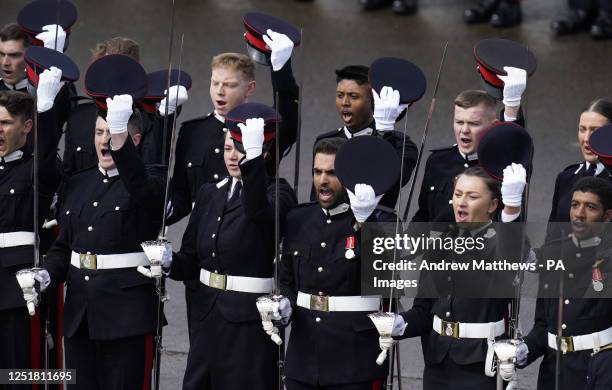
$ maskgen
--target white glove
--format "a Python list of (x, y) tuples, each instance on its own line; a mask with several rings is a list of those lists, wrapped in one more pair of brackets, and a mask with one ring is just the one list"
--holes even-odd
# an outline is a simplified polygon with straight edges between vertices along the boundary
[(379, 336), (379, 345), (382, 351), (390, 350), (391, 349), (393, 345), (397, 343), (397, 340), (393, 339), (393, 337), (389, 336)]
[[(51, 49), (63, 53), (64, 48), (66, 39), (66, 33), (60, 25), (53, 24), (51, 25), (47, 25), (42, 27), (43, 32), (39, 33), (35, 37), (43, 42), (45, 48)], [(56, 31), (57, 33), (57, 41), (56, 38)]]
[(173, 249), (171, 243), (168, 242), (165, 246), (165, 250), (162, 257), (162, 267), (165, 269), (169, 269), (171, 266), (173, 258)]
[(107, 108), (107, 115), (106, 119), (110, 134), (119, 134), (127, 132), (127, 125), (130, 118), (133, 113), (132, 108), (133, 101), (131, 95), (116, 95), (112, 98), (106, 98)]
[[(182, 105), (188, 101), (188, 94), (187, 90), (184, 86), (180, 85), (170, 86), (169, 94), (166, 93), (167, 90), (164, 91), (164, 94), (169, 96), (168, 105), (168, 111), (170, 115), (175, 113), (178, 107)], [(164, 97), (161, 101), (158, 110), (161, 115), (164, 116), (167, 114), (165, 113), (166, 107), (166, 98)], [(178, 95), (176, 94), (178, 89)]]
[(499, 373), (501, 377), (504, 381), (508, 381), (512, 380), (515, 371), (515, 367), (514, 363), (499, 363), (498, 366)]
[(40, 75), (37, 90), (37, 113), (43, 113), (49, 110), (53, 107), (54, 100), (65, 82), (61, 82), (62, 71), (54, 66), (49, 69), (45, 69)]
[(168, 241), (148, 241), (141, 243), (143, 250), (150, 263), (150, 267), (140, 266), (137, 267), (137, 271), (150, 278), (158, 278), (162, 277), (162, 269), (170, 269), (172, 262), (172, 244)]
[(40, 291), (43, 292), (47, 289), (51, 282), (51, 279), (49, 274), (47, 270), (43, 269), (36, 271), (36, 273), (34, 277), (35, 280), (39, 282), (40, 286)]
[(356, 184), (354, 193), (347, 189), (350, 202), (350, 206), (357, 222), (362, 223), (366, 221), (378, 204), (383, 195), (376, 196), (374, 190), (370, 185), (364, 184)]
[(288, 324), (290, 318), (292, 314), (292, 309), (291, 304), (289, 299), (285, 297), (280, 300), (278, 304), (273, 310), (272, 315), (272, 319), (275, 321), (280, 321), (284, 325)]
[(391, 335), (392, 336), (402, 336), (404, 333), (405, 329), (407, 326), (407, 324), (404, 319), (400, 314), (396, 314), (395, 316), (393, 328)]
[(526, 363), (529, 351), (527, 344), (523, 342), (521, 342), (521, 343), (517, 345), (517, 348), (515, 360), (517, 365), (522, 366)]
[(398, 90), (394, 90), (392, 87), (384, 86), (381, 91), (380, 97), (374, 89), (372, 89), (372, 93), (374, 100), (374, 117), (377, 131), (393, 130), (397, 117), (407, 108), (407, 104), (400, 104), (400, 94)]
[(294, 43), (287, 35), (275, 32), (269, 29), (266, 32), (267, 35), (263, 35), (262, 37), (264, 41), (271, 50), (271, 62), (273, 71), (277, 71), (281, 69), (290, 58), (294, 47)]
[(520, 164), (512, 163), (503, 170), (503, 179), (501, 188), (502, 198), (504, 205), (512, 207), (520, 207), (521, 205), (523, 192), (526, 185), (526, 169)]
[(246, 159), (251, 160), (261, 155), (264, 141), (264, 129), (265, 123), (263, 118), (251, 118), (246, 120), (246, 124), (239, 123), (238, 126), (240, 128), (242, 135), (242, 143), (246, 153)]
[(503, 68), (507, 75), (505, 76), (497, 76), (504, 82), (503, 95), (503, 105), (511, 107), (516, 107), (520, 105), (522, 95), (526, 88), (527, 78), (527, 72), (523, 69), (512, 67), (505, 67)]

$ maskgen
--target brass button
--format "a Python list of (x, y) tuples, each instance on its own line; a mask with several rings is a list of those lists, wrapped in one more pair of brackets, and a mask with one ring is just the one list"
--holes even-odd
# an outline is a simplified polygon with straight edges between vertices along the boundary
[(67, 210), (65, 214), (68, 215), (70, 214), (70, 210)]
[(326, 246), (326, 243), (325, 242), (321, 242), (320, 246), (323, 248), (327, 247)]
[(14, 194), (15, 192), (15, 190), (14, 189), (10, 189), (9, 193), (10, 191), (10, 194)]
[(108, 179), (104, 178), (106, 179), (103, 179), (103, 183), (108, 183)]
[(297, 251), (298, 250), (294, 251), (293, 255), (296, 256), (297, 256), (299, 252)]
[(218, 179), (219, 177), (219, 175), (218, 174), (214, 174), (213, 177), (214, 179)]
[(92, 203), (93, 207), (97, 207), (98, 206), (98, 202), (94, 202)]
[(430, 191), (432, 191), (436, 188), (433, 186), (432, 186), (430, 187)]
[(564, 303), (567, 305), (570, 303), (569, 299), (565, 299)]
[(219, 223), (221, 221), (221, 217), (218, 217), (217, 220)]
[(76, 149), (77, 152), (80, 152), (82, 149), (79, 145)]
[(562, 324), (561, 328), (564, 330), (568, 327), (567, 326), (566, 324)]
[(323, 267), (319, 266), (317, 270), (318, 270), (319, 273), (323, 272)]
[(187, 165), (187, 167), (191, 168), (192, 167), (192, 163), (190, 161)]
[(85, 281), (89, 281), (90, 277), (89, 276), (85, 276), (84, 279)]
[(332, 222), (332, 220), (331, 219), (327, 219), (326, 222), (327, 224), (331, 224)]
[(115, 209), (115, 211), (119, 211), (120, 210), (120, 206), (116, 206)]
[(91, 227), (90, 225), (87, 229), (88, 231), (92, 231), (93, 229), (92, 225)]
[(445, 315), (446, 317), (450, 317), (451, 313), (450, 312), (446, 312)]
[(210, 236), (213, 238), (217, 237), (216, 236), (216, 234), (214, 233)]
[(320, 317), (316, 317), (315, 320), (316, 322), (320, 322), (321, 320), (321, 318)]
[(214, 151), (216, 154), (220, 153), (220, 149), (219, 148), (215, 148)]

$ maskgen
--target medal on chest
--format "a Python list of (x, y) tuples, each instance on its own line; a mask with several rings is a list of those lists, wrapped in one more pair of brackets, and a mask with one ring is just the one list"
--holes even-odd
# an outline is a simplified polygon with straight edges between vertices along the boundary
[(598, 292), (602, 291), (604, 287), (603, 280), (603, 275), (601, 271), (597, 265), (595, 265), (592, 269), (592, 284), (594, 291)]
[(351, 236), (346, 238), (345, 243), (345, 258), (348, 260), (352, 260), (355, 256), (355, 252), (354, 250), (356, 241), (355, 236)]

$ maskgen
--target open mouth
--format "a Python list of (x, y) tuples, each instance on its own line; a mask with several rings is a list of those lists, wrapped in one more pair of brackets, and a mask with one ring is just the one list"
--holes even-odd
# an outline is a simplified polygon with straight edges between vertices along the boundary
[(0, 139), (0, 150), (4, 150), (5, 148), (5, 146), (6, 144), (4, 139)]
[(321, 188), (319, 191), (319, 200), (323, 201), (324, 202), (328, 202), (332, 200), (334, 193), (333, 191), (328, 188)]
[(227, 103), (226, 101), (220, 100), (216, 100), (215, 102), (218, 108), (219, 107), (224, 107)]
[(112, 158), (110, 153), (110, 149), (107, 147), (102, 147), (100, 150), (101, 154), (104, 159), (108, 159)]
[(466, 222), (468, 218), (469, 215), (467, 211), (462, 210), (458, 210), (456, 213), (456, 216), (457, 222)]
[(463, 147), (464, 146), (471, 146), (472, 142), (472, 139), (468, 137), (460, 137), (460, 141)]
[(343, 110), (341, 114), (342, 119), (344, 123), (351, 123), (353, 118), (353, 114), (349, 111), (347, 110)]

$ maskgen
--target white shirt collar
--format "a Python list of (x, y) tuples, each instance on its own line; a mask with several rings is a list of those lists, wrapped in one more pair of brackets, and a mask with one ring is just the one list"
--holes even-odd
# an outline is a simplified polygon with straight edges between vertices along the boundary
[(21, 89), (26, 88), (28, 87), (29, 83), (27, 78), (25, 78), (13, 85), (11, 84), (6, 83), (3, 79), (3, 82), (8, 89), (13, 90), (17, 90)]
[(325, 215), (334, 216), (345, 212), (349, 210), (350, 206), (346, 203), (342, 203), (337, 206), (331, 209), (327, 209), (323, 208), (322, 209)]
[(5, 162), (10, 162), (21, 159), (23, 157), (23, 153), (21, 150), (17, 150), (1, 158), (2, 161)]
[(232, 177), (232, 181), (230, 191), (228, 191), (228, 200), (233, 195), (235, 187), (238, 182), (241, 182), (242, 184), (242, 180), (234, 177)]
[(478, 156), (477, 153), (473, 153), (469, 155), (464, 154), (464, 153), (459, 150), (458, 150), (460, 154), (463, 158), (464, 159), (468, 159), (466, 160), (471, 161), (478, 160)]
[(111, 170), (106, 170), (98, 166), (98, 170), (104, 175), (110, 177), (118, 176), (119, 174), (119, 172), (117, 168), (109, 169)]
[(342, 129), (348, 140), (356, 136), (368, 135), (372, 135), (374, 131), (375, 130), (367, 126), (366, 128), (354, 133), (351, 133), (349, 129), (345, 126)]
[[(605, 168), (603, 164), (604, 163), (598, 162), (596, 165), (596, 169), (595, 176), (599, 175), (604, 169)], [(588, 170), (590, 167), (591, 162), (590, 164), (588, 161), (585, 161), (584, 168), (586, 170)]]
[(216, 119), (220, 121), (221, 123), (225, 123), (225, 117), (220, 114), (215, 110), (214, 109), (213, 113)]

